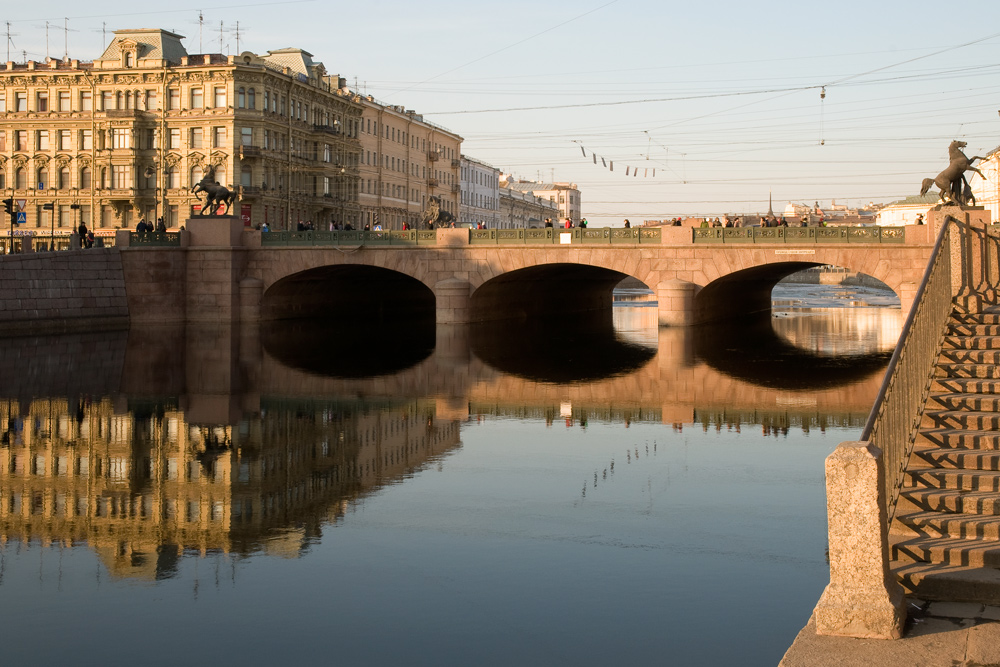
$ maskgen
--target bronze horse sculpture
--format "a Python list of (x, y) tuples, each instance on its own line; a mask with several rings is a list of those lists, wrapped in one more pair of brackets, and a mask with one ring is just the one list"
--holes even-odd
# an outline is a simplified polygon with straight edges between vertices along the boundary
[(981, 171), (969, 164), (974, 161), (983, 159), (978, 156), (967, 158), (962, 150), (968, 144), (964, 141), (954, 140), (949, 147), (949, 157), (950, 161), (948, 167), (933, 179), (927, 178), (923, 180), (920, 195), (926, 194), (932, 186), (937, 185), (940, 190), (940, 199), (942, 203), (951, 203), (959, 205), (976, 204), (964, 175), (964, 171), (973, 171), (985, 179)]
[(211, 166), (202, 180), (194, 185), (191, 190), (192, 194), (196, 195), (200, 192), (206, 193), (206, 199), (200, 211), (200, 216), (215, 215), (215, 208), (224, 203), (226, 207), (222, 215), (228, 215), (231, 206), (236, 201), (236, 193), (215, 181), (215, 167)]

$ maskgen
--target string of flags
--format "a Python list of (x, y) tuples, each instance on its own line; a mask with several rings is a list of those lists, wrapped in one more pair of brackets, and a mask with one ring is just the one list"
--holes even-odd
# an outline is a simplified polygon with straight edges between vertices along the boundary
[[(656, 168), (641, 167), (625, 165), (625, 175), (628, 176), (638, 177), (641, 169), (644, 178), (652, 177), (656, 177)], [(599, 159), (602, 166), (610, 171), (614, 172), (614, 160), (609, 160), (592, 152), (590, 155), (592, 158), (593, 164), (597, 165)], [(580, 145), (581, 150), (584, 158), (589, 157), (585, 147)]]

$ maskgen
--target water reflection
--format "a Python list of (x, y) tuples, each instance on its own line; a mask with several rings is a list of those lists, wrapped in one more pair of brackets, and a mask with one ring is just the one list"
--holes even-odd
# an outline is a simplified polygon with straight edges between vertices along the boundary
[[(292, 557), (302, 553), (364, 497), (408, 477), (461, 447), (462, 428), (481, 419), (537, 419), (575, 429), (594, 424), (667, 424), (674, 433), (693, 426), (703, 431), (760, 426), (765, 434), (787, 434), (789, 428), (861, 427), (877, 389), (887, 353), (861, 332), (881, 329), (887, 321), (858, 309), (821, 319), (812, 310), (777, 318), (778, 336), (766, 321), (748, 329), (657, 329), (655, 308), (614, 308), (614, 326), (573, 325), (547, 329), (447, 327), (408, 333), (411, 345), (391, 345), (401, 334), (386, 335), (367, 351), (328, 345), (332, 329), (306, 326), (249, 330), (193, 325), (116, 333), (6, 339), (0, 351), (4, 382), (0, 402), (0, 540), (69, 545), (86, 543), (115, 575), (152, 580), (172, 577), (183, 553), (265, 554)], [(822, 344), (808, 351), (789, 342), (825, 338), (850, 338), (853, 357), (829, 356), (836, 351)]]

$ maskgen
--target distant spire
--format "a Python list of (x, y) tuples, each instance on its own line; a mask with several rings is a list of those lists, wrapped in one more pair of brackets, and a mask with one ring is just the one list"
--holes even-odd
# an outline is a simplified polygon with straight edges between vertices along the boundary
[(772, 204), (772, 195), (770, 189), (769, 192), (769, 203), (768, 216), (773, 217), (774, 217), (773, 209)]

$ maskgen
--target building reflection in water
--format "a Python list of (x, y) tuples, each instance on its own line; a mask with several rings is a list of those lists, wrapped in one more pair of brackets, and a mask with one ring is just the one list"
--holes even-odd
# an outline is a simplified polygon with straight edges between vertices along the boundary
[[(752, 424), (771, 434), (835, 425), (861, 427), (878, 387), (886, 358), (877, 336), (859, 335), (850, 363), (828, 362), (831, 349), (795, 348), (789, 342), (817, 339), (825, 327), (841, 335), (880, 329), (885, 322), (860, 310), (845, 311), (845, 318), (788, 317), (781, 335), (737, 332), (736, 339), (713, 337), (695, 329), (657, 329), (655, 307), (614, 308), (615, 328), (577, 330), (580, 340), (570, 345), (554, 331), (521, 330), (530, 340), (439, 326), (432, 350), (425, 334), (396, 360), (387, 347), (340, 349), (338, 355), (302, 355), (304, 341), (329, 340), (325, 331), (311, 326), (286, 339), (275, 333), (197, 326), (103, 334), (6, 340), (0, 351), (4, 382), (0, 394), (0, 540), (68, 546), (87, 544), (116, 576), (152, 579), (172, 577), (183, 554), (212, 554), (297, 556), (362, 498), (437, 461), (460, 447), (461, 425), (490, 417), (532, 419), (575, 428), (599, 421), (627, 428), (633, 422), (655, 422), (677, 431), (687, 427), (737, 430)], [(365, 355), (376, 355), (377, 373), (364, 373)]]
[(323, 525), (336, 524), (351, 503), (386, 484), (405, 477), (459, 445), (458, 422), (435, 420), (433, 409), (416, 403), (372, 405), (262, 403), (259, 415), (232, 425), (192, 425), (175, 406), (131, 406), (123, 412), (108, 398), (69, 402), (65, 399), (40, 399), (25, 404), (8, 400), (0, 406), (4, 427), (0, 461), (0, 540), (38, 541), (44, 546), (88, 543), (114, 575), (151, 579), (170, 577), (182, 552), (248, 554), (260, 552), (292, 558), (320, 536)]

